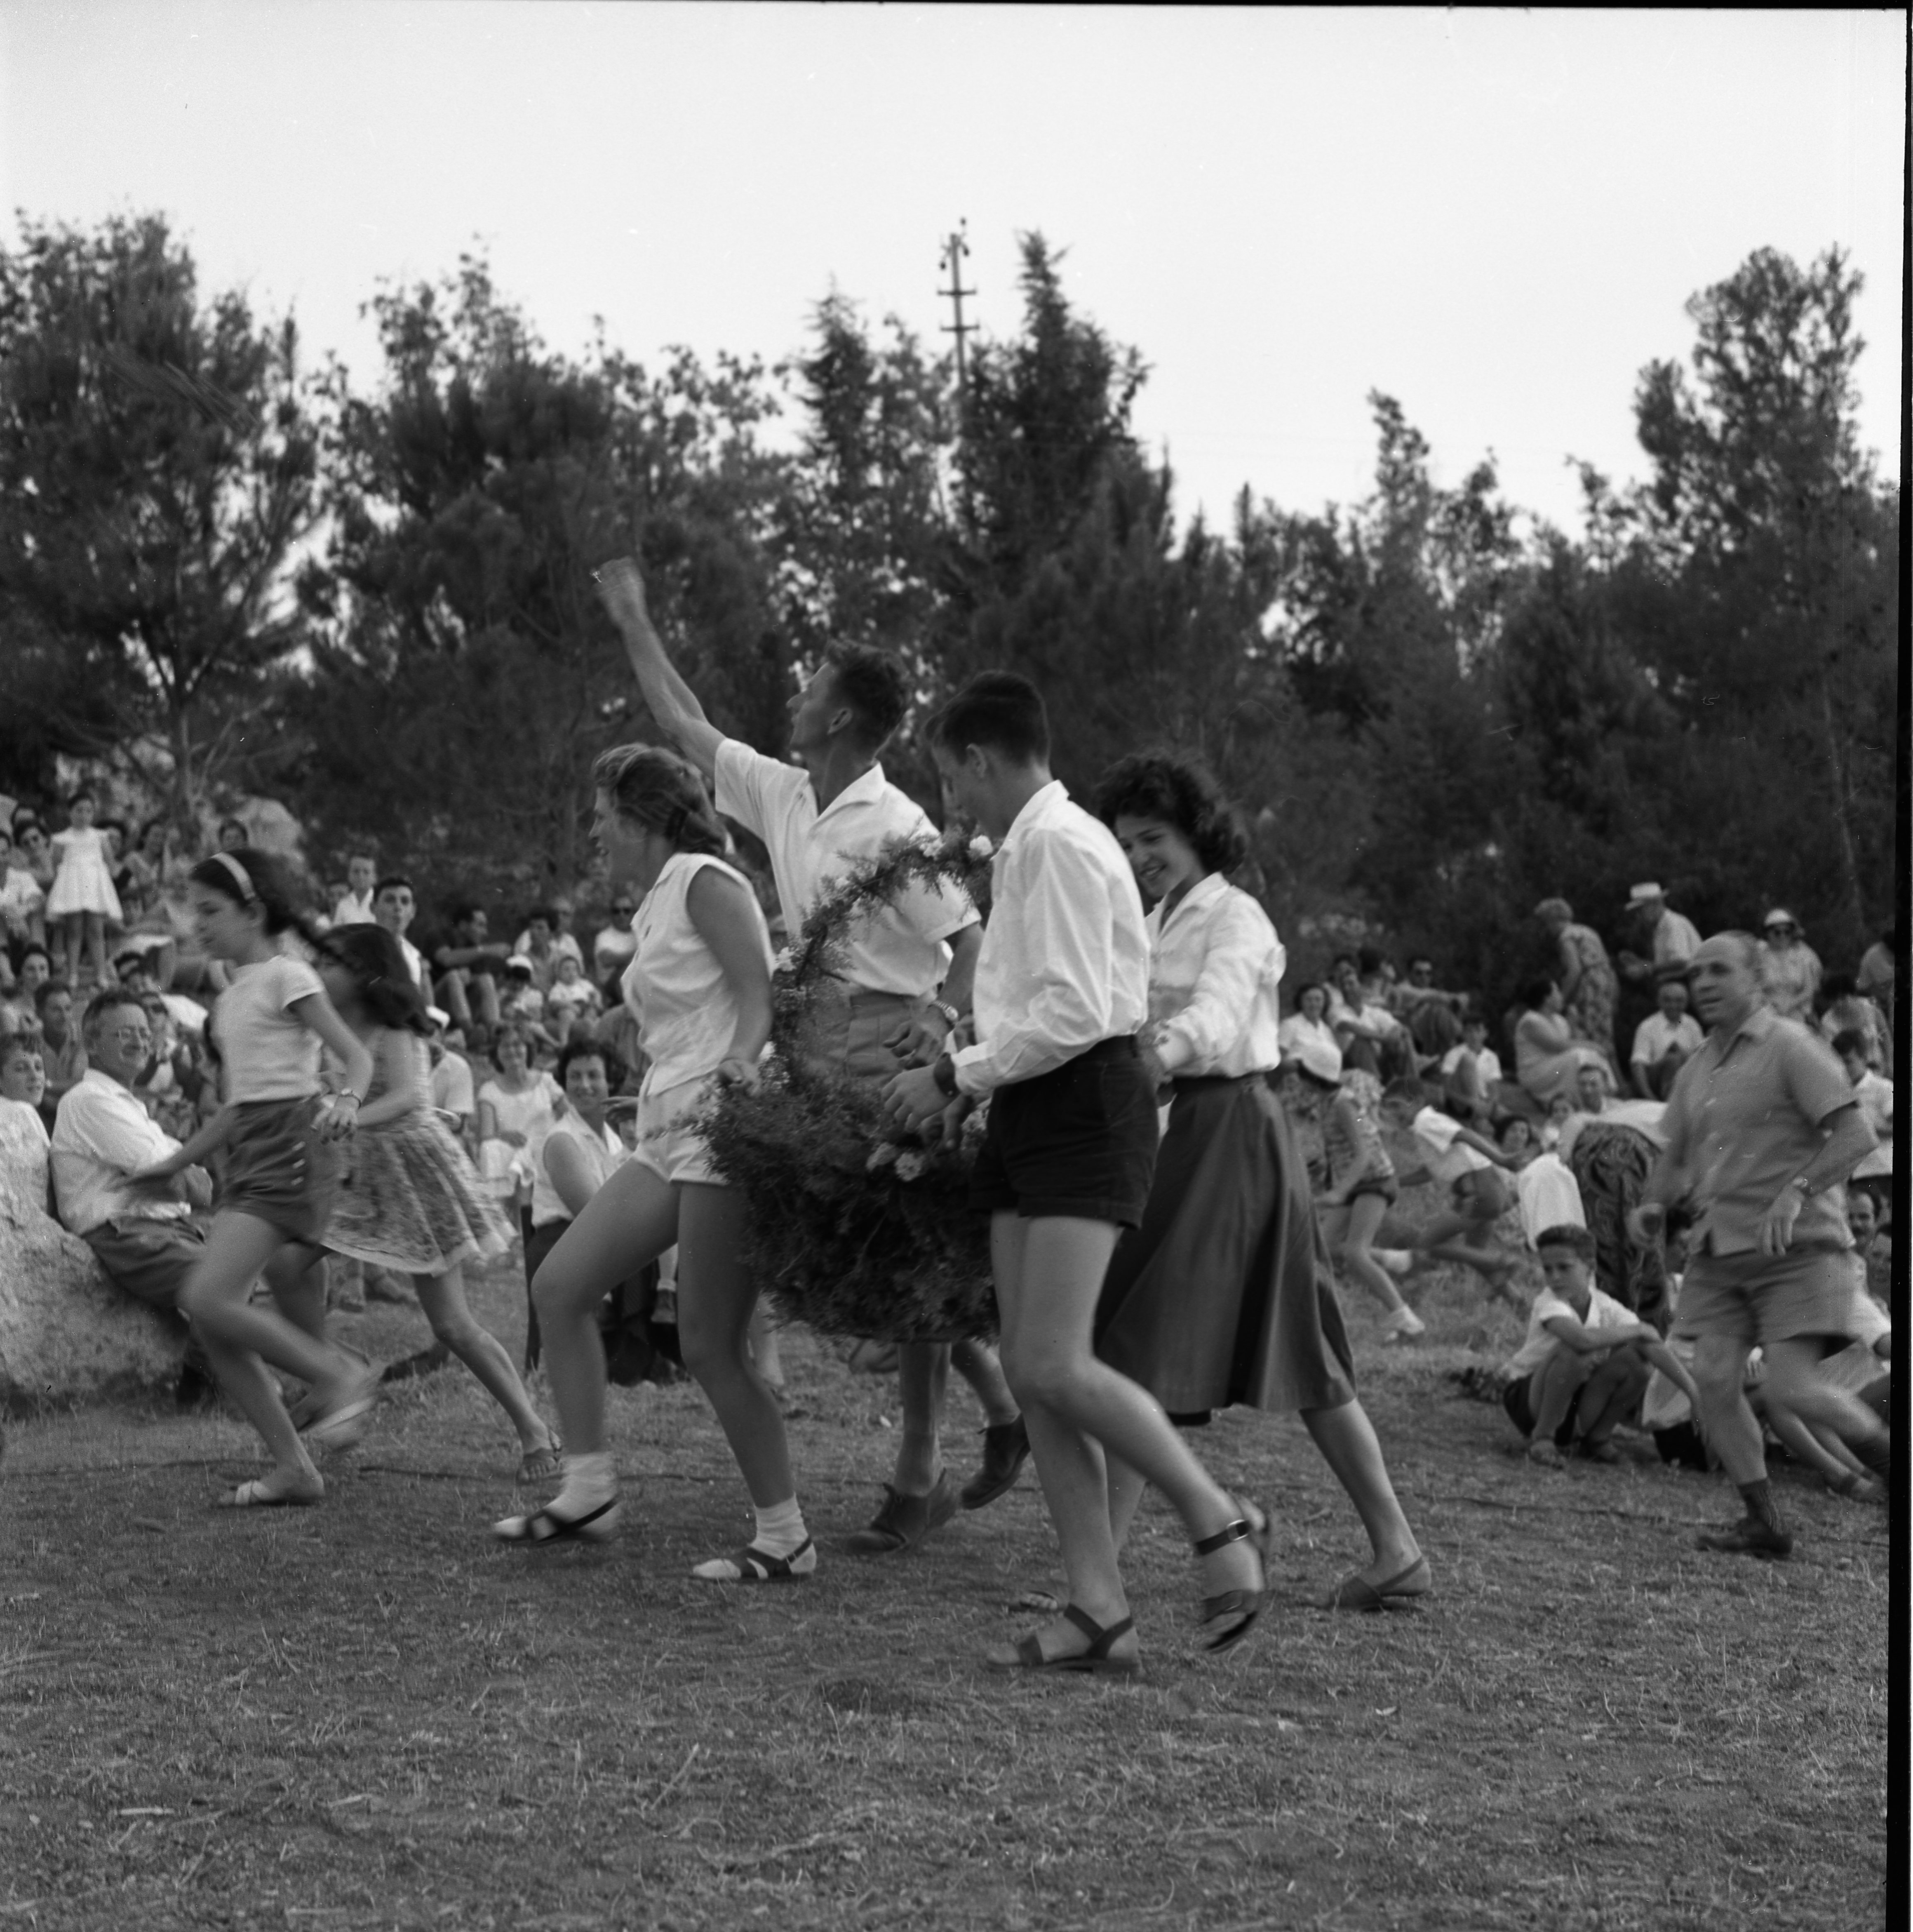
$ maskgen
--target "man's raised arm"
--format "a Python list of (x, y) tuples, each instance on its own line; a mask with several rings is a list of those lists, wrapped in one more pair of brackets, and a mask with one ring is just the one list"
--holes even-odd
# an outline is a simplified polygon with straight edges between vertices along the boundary
[(641, 574), (634, 560), (625, 557), (607, 564), (596, 574), (601, 600), (620, 632), (643, 698), (659, 726), (708, 779), (714, 776), (716, 753), (724, 735), (709, 722), (697, 699), (670, 661), (649, 615)]

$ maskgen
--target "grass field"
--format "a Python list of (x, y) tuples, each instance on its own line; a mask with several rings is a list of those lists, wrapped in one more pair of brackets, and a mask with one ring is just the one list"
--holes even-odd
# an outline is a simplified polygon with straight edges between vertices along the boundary
[[(1145, 1505), (1129, 1567), (1146, 1665), (1139, 1684), (1003, 1680), (979, 1668), (982, 1648), (1033, 1621), (1014, 1600), (1057, 1581), (1034, 1480), (903, 1558), (859, 1562), (832, 1546), (869, 1515), (894, 1448), (892, 1394), (799, 1333), (786, 1340), (802, 1499), (825, 1557), (812, 1582), (755, 1589), (694, 1583), (688, 1566), (745, 1532), (745, 1499), (709, 1412), (690, 1387), (616, 1392), (613, 1435), (634, 1510), (615, 1545), (532, 1553), (494, 1545), (485, 1526), (513, 1506), (510, 1432), (461, 1370), (394, 1388), (365, 1447), (329, 1465), (327, 1502), (310, 1511), (219, 1512), (214, 1499), (255, 1466), (248, 1433), (229, 1418), (152, 1412), (51, 1416), (13, 1426), (0, 1478), (0, 1919), (20, 1926), (1213, 1928), (1869, 1928), (1887, 1910), (1888, 1516), (1780, 1478), (1799, 1552), (1780, 1567), (1699, 1553), (1693, 1530), (1735, 1512), (1727, 1486), (1657, 1466), (1532, 1469), (1499, 1410), (1457, 1396), (1444, 1372), (1511, 1347), (1516, 1322), (1444, 1276), (1428, 1291), (1429, 1346), (1391, 1352), (1354, 1307), (1364, 1394), (1438, 1580), (1425, 1610), (1383, 1617), (1331, 1616), (1312, 1604), (1363, 1555), (1358, 1525), (1296, 1420), (1231, 1412), (1198, 1438), (1212, 1468), (1275, 1516), (1273, 1601), (1252, 1642), (1224, 1660), (1192, 1649), (1197, 1577), (1172, 1519)], [(511, 1346), (522, 1341), (522, 1287), (501, 1268), (473, 1298)], [(424, 1339), (416, 1312), (377, 1309), (348, 1329), (383, 1355)], [(980, 1418), (953, 1394), (952, 1460), (967, 1474)]]

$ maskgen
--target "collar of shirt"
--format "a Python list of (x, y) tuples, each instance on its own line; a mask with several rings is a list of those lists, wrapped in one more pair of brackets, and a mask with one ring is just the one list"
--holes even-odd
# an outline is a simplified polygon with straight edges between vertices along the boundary
[(1031, 795), (1018, 812), (996, 851), (992, 864), (1005, 858), (1034, 830), (1055, 815), (1058, 808), (1069, 802), (1069, 794), (1061, 780), (1052, 779)]
[(1228, 890), (1228, 882), (1221, 872), (1210, 872), (1189, 888), (1186, 893), (1166, 914), (1161, 904), (1153, 910), (1151, 917), (1158, 934), (1172, 921), (1180, 921), (1186, 913), (1192, 914), (1220, 898)]
[[(818, 822), (841, 812), (860, 806), (880, 803), (889, 784), (880, 761), (875, 763), (841, 789), (829, 802), (817, 811), (816, 817)], [(809, 788), (813, 802), (817, 797), (814, 784)]]
[(1770, 1006), (1759, 1003), (1730, 1035), (1717, 1028), (1710, 1036), (1709, 1044), (1717, 1044), (1716, 1060), (1725, 1060), (1743, 1040), (1757, 1041), (1765, 1040), (1778, 1023), (1778, 1018)]

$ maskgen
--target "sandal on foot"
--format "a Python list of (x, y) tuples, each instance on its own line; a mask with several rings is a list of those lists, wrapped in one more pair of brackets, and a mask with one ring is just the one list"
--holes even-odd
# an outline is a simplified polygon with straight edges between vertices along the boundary
[(493, 1534), (508, 1543), (538, 1545), (564, 1540), (607, 1541), (617, 1532), (621, 1511), (619, 1501), (614, 1497), (576, 1517), (565, 1517), (547, 1506), (522, 1516), (507, 1517), (492, 1524)]
[[(817, 1564), (814, 1541), (808, 1535), (801, 1545), (787, 1556), (777, 1556), (748, 1545), (726, 1556), (694, 1567), (691, 1575), (700, 1580), (737, 1582), (802, 1580), (813, 1573)], [(717, 1574), (721, 1565), (727, 1567), (733, 1574), (727, 1575)]]
[(1372, 1584), (1357, 1571), (1344, 1578), (1321, 1606), (1328, 1610), (1375, 1612), (1407, 1606), (1411, 1602), (1432, 1593), (1432, 1575), (1425, 1556), (1418, 1556), (1414, 1562), (1393, 1576)]
[(1237, 1541), (1247, 1540), (1255, 1553), (1263, 1576), (1263, 1586), (1251, 1590), (1235, 1588), (1204, 1598), (1201, 1618), (1205, 1628), (1222, 1617), (1234, 1616), (1240, 1619), (1203, 1646), (1210, 1652), (1219, 1652), (1231, 1647), (1246, 1636), (1259, 1616), (1266, 1594), (1270, 1525), (1266, 1515), (1252, 1502), (1239, 1502), (1243, 1514), (1211, 1536), (1198, 1540), (1194, 1544), (1195, 1552), (1200, 1558)]
[(1133, 1618), (1126, 1615), (1107, 1627), (1100, 1625), (1075, 1604), (1065, 1604), (1061, 1618), (1081, 1630), (1090, 1641), (1083, 1651), (1054, 1655), (1045, 1654), (1038, 1632), (1030, 1632), (1017, 1640), (1012, 1656), (986, 1655), (986, 1666), (997, 1672), (1037, 1672), (1132, 1676), (1140, 1674), (1140, 1656), (1111, 1654), (1112, 1646), (1134, 1630)]
[(220, 1508), (239, 1508), (310, 1506), (319, 1502), (324, 1495), (322, 1482), (317, 1490), (282, 1492), (270, 1490), (264, 1480), (254, 1479), (241, 1484), (229, 1498), (221, 1500)]
[(541, 1448), (523, 1451), (514, 1479), (518, 1485), (526, 1486), (559, 1479), (563, 1474), (562, 1444), (555, 1438)]

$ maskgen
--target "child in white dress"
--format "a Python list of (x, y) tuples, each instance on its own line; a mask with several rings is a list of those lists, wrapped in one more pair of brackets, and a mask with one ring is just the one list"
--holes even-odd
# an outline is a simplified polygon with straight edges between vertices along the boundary
[(67, 973), (78, 982), (82, 940), (93, 962), (94, 986), (102, 988), (115, 983), (106, 958), (106, 922), (121, 921), (122, 908), (113, 884), (106, 835), (94, 824), (97, 804), (90, 792), (82, 789), (70, 803), (68, 828), (52, 836), (51, 846), (55, 871), (44, 908), (49, 922), (57, 922), (64, 933)]

